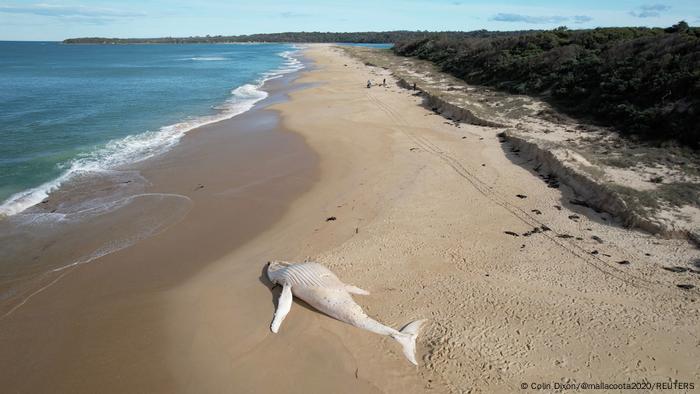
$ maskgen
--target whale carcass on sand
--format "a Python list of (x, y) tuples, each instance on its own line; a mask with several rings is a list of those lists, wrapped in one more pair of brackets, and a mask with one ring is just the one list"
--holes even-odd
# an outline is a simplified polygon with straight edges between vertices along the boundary
[(272, 332), (277, 333), (282, 322), (290, 310), (293, 296), (300, 298), (316, 309), (336, 319), (360, 328), (382, 335), (386, 335), (391, 337), (401, 344), (404, 355), (411, 363), (418, 365), (415, 356), (415, 343), (420, 327), (425, 320), (414, 321), (403, 327), (400, 331), (384, 325), (369, 317), (353, 299), (350, 294), (368, 295), (369, 292), (342, 282), (336, 275), (323, 265), (314, 262), (292, 263), (277, 261), (268, 262), (267, 271), (267, 276), (272, 283), (282, 285), (282, 290), (271, 326)]

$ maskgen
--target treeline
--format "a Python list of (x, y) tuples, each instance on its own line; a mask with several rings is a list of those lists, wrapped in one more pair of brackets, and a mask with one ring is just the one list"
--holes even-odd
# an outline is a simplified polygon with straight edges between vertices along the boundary
[(227, 43), (260, 42), (311, 43), (387, 43), (404, 42), (427, 38), (451, 37), (456, 38), (501, 36), (517, 34), (519, 32), (491, 32), (484, 30), (465, 32), (444, 32), (410, 31), (364, 32), (347, 32), (343, 33), (325, 32), (295, 32), (226, 36), (219, 35), (213, 36), (177, 37), (145, 38), (108, 38), (98, 37), (72, 38), (64, 40), (64, 44), (177, 44), (200, 43)]
[(669, 28), (601, 28), (590, 30), (572, 30), (562, 27), (550, 31), (526, 32), (510, 36), (460, 37), (443, 36), (404, 40), (393, 46), (396, 54), (429, 60), (445, 71), (472, 84), (486, 85), (511, 92), (540, 95), (561, 110), (575, 116), (589, 117), (602, 123), (616, 126), (623, 132), (658, 141), (672, 140), (700, 149), (700, 29), (681, 22)]

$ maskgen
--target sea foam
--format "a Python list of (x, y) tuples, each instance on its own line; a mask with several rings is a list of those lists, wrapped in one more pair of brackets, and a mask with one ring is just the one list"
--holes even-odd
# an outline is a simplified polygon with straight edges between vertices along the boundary
[[(63, 184), (79, 175), (93, 173), (97, 175), (121, 166), (141, 161), (166, 152), (178, 143), (187, 132), (198, 127), (228, 119), (250, 110), (260, 101), (266, 98), (268, 94), (262, 88), (265, 82), (305, 68), (303, 63), (295, 57), (298, 47), (291, 51), (285, 51), (277, 54), (285, 59), (282, 67), (264, 73), (254, 82), (231, 89), (231, 97), (221, 104), (215, 107), (216, 113), (209, 115), (188, 118), (180, 122), (164, 126), (157, 130), (148, 131), (113, 140), (90, 152), (61, 165), (63, 171), (61, 175), (54, 179), (36, 187), (16, 193), (0, 204), (0, 216), (9, 216), (17, 214), (45, 200), (51, 192), (56, 190)], [(201, 57), (196, 60), (220, 60), (216, 57)]]

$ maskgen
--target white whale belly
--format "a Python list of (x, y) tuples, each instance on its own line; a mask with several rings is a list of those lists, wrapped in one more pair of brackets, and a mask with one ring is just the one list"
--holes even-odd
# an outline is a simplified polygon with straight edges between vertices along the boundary
[(298, 287), (293, 287), (292, 291), (295, 296), (304, 301), (314, 308), (338, 320), (354, 325), (357, 320), (366, 317), (360, 306), (355, 303), (355, 302), (345, 289), (332, 289), (320, 288)]

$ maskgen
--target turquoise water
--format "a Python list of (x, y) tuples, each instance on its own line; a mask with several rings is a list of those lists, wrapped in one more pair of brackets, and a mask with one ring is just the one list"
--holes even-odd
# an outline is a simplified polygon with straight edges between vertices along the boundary
[(66, 45), (50, 42), (0, 42), (0, 215), (12, 215), (40, 202), (51, 191), (77, 174), (103, 171), (150, 157), (167, 150), (187, 131), (197, 126), (230, 117), (246, 111), (267, 94), (259, 89), (264, 81), (301, 68), (301, 63), (294, 58), (294, 46), (281, 44), (149, 45)]

